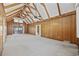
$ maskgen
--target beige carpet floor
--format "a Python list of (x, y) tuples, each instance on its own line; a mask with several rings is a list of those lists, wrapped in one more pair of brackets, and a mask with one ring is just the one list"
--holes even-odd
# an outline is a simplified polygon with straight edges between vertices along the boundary
[(13, 34), (15, 35), (10, 36), (12, 35), (7, 36), (7, 38), (5, 39), (7, 39), (4, 45), (4, 47), (3, 54), (1, 55), (6, 56), (77, 56), (78, 54), (78, 50), (76, 45), (75, 44), (71, 44), (67, 42), (64, 42), (55, 40), (42, 37), (32, 35), (26, 34)]

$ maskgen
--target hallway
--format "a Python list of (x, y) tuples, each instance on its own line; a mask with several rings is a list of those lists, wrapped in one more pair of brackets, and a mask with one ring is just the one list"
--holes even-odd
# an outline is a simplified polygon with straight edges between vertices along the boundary
[(68, 56), (66, 55), (71, 56), (71, 55), (74, 56), (78, 54), (77, 51), (77, 46), (73, 44), (70, 44), (66, 42), (59, 41), (46, 38), (42, 37), (34, 36), (35, 35), (23, 34), (13, 34), (12, 36), (10, 35), (8, 36), (6, 41), (4, 45), (4, 47), (3, 54), (1, 55), (6, 56), (65, 56), (63, 55)]

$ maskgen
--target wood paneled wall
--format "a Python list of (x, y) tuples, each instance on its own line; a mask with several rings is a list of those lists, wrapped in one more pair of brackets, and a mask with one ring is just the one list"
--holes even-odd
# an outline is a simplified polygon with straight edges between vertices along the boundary
[(37, 24), (41, 24), (41, 36), (54, 39), (63, 41), (67, 40), (65, 41), (70, 41), (72, 43), (76, 43), (77, 39), (76, 41), (76, 15), (75, 14), (71, 14), (73, 15), (63, 16), (56, 18), (52, 18), (49, 20), (43, 22), (32, 24), (31, 23), (28, 27), (28, 33), (35, 34), (35, 25)]
[(24, 23), (24, 33), (27, 34), (28, 32), (28, 27), (26, 23), (24, 21), (23, 25)]
[(42, 28), (42, 36), (50, 38), (64, 41), (65, 40), (69, 41), (73, 43), (76, 43), (76, 27), (75, 29), (76, 25), (75, 26), (76, 22), (75, 24), (76, 18), (76, 16), (74, 15), (70, 15), (72, 16), (68, 16), (55, 19), (52, 19), (46, 22), (44, 22), (41, 24)]
[(32, 25), (28, 25), (28, 32), (29, 34), (33, 34), (34, 36), (35, 32), (35, 24), (30, 24)]
[[(13, 20), (12, 20), (8, 22), (7, 23), (7, 35), (12, 35), (13, 33), (13, 23), (14, 25)], [(27, 33), (27, 25), (24, 21), (23, 26), (24, 24), (24, 33)], [(16, 23), (16, 25), (21, 25), (17, 23)]]
[(8, 22), (7, 23), (7, 35), (11, 35), (13, 32), (13, 20), (12, 20)]

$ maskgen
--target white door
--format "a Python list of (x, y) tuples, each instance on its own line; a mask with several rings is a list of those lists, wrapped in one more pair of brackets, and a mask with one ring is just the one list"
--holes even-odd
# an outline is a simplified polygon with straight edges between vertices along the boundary
[(36, 25), (36, 35), (41, 36), (41, 25)]

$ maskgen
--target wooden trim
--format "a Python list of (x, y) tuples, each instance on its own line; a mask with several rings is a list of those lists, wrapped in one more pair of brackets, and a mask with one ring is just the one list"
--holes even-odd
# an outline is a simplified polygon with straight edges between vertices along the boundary
[(57, 5), (57, 6), (60, 17), (61, 16), (61, 12), (60, 7), (58, 2)]
[(76, 15), (76, 11), (70, 11), (72, 12), (65, 13), (61, 15), (62, 17), (65, 16)]
[(22, 4), (20, 3), (16, 3), (6, 6), (4, 6), (5, 9), (8, 8), (18, 5)]
[(6, 13), (7, 14), (8, 14), (19, 9), (20, 9), (20, 10), (24, 7), (22, 6), (18, 8)]
[(47, 9), (45, 4), (43, 3), (40, 4), (43, 5), (44, 8), (46, 12), (49, 19), (50, 19), (50, 16)]

